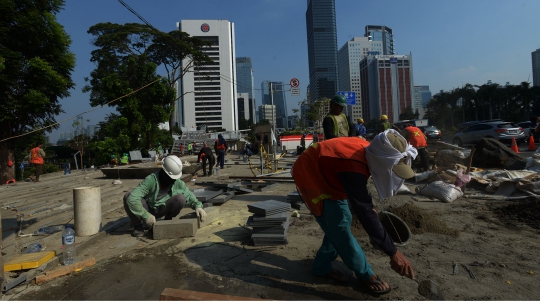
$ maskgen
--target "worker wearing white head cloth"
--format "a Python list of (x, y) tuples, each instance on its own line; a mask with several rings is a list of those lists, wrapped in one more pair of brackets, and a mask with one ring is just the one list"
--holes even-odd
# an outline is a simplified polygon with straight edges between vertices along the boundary
[(375, 185), (380, 198), (385, 199), (394, 196), (403, 184), (405, 179), (414, 178), (414, 172), (409, 168), (413, 158), (414, 160), (418, 154), (418, 151), (406, 141), (400, 133), (393, 129), (389, 129), (374, 137), (370, 144), (366, 149), (366, 158)]

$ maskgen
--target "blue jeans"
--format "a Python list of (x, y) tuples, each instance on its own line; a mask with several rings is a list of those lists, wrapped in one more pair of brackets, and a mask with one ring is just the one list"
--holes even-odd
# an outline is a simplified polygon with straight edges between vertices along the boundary
[(224, 150), (222, 151), (218, 151), (218, 158), (217, 162), (221, 170), (222, 169), (224, 168), (224, 162), (225, 152)]
[(371, 265), (367, 262), (365, 254), (356, 239), (352, 234), (350, 228), (352, 221), (352, 215), (349, 208), (347, 200), (324, 200), (323, 215), (315, 218), (325, 233), (322, 244), (315, 258), (313, 265), (313, 273), (318, 276), (324, 276), (332, 270), (332, 263), (339, 255), (347, 267), (353, 271), (358, 279), (363, 281), (368, 279), (374, 275)]

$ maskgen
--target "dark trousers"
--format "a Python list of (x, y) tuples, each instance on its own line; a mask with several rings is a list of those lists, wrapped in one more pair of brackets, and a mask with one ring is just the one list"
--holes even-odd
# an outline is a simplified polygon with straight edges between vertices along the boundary
[(215, 158), (212, 154), (211, 156), (206, 156), (202, 157), (202, 163), (203, 173), (206, 177), (207, 173), (206, 168), (206, 163), (208, 159), (209, 168), (208, 175), (212, 175), (213, 168), (215, 164)]
[(218, 161), (217, 165), (219, 165), (220, 169), (223, 169), (224, 168), (224, 164), (225, 150), (219, 151), (218, 152), (218, 158), (217, 163)]
[(34, 164), (35, 170), (35, 179), (37, 183), (39, 180), (39, 178), (41, 174), (43, 165), (41, 164)]
[(426, 149), (424, 148), (419, 148), (417, 149), (419, 154), (422, 166), (424, 171), (428, 171), (429, 169), (429, 155)]
[[(186, 199), (184, 195), (179, 194), (173, 196), (168, 200), (167, 200), (165, 205), (162, 205), (156, 208), (149, 207), (145, 199), (143, 197), (141, 200), (142, 205), (149, 213), (153, 215), (157, 218), (165, 217), (164, 220), (171, 220), (172, 218), (177, 216), (184, 207), (186, 203)], [(127, 192), (124, 196), (123, 200), (124, 208), (127, 214), (131, 221), (131, 226), (135, 226), (143, 223), (141, 219), (137, 216), (132, 213), (127, 203), (127, 199), (132, 192)]]

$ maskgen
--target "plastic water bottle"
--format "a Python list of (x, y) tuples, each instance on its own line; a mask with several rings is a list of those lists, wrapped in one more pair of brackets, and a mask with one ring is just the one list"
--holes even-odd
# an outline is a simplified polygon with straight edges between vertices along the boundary
[(33, 233), (35, 235), (41, 235), (52, 234), (57, 232), (62, 231), (66, 228), (65, 227), (64, 225), (58, 225), (56, 226), (42, 227), (38, 230)]
[(37, 252), (40, 252), (42, 250), (42, 246), (38, 243), (34, 243), (30, 245), (29, 245), (25, 251), (22, 253), (25, 254)]
[(75, 231), (67, 225), (63, 232), (62, 237), (62, 242), (64, 246), (63, 260), (63, 264), (66, 265), (72, 264), (76, 262), (76, 258), (75, 235)]

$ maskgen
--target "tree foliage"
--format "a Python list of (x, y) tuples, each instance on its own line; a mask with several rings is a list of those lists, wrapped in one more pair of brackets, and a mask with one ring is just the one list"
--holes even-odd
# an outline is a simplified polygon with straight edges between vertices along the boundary
[[(56, 14), (63, 8), (64, 0), (43, 0), (39, 1), (25, 0), (0, 1), (0, 59), (0, 104), (0, 138), (8, 138), (25, 133), (33, 129), (51, 125), (56, 123), (55, 116), (63, 112), (59, 100), (70, 95), (69, 90), (75, 86), (70, 76), (75, 66), (75, 57), (69, 50), (71, 40), (62, 27), (56, 20)], [(13, 159), (17, 138), (0, 142), (0, 159)], [(14, 168), (5, 166), (7, 161), (0, 160), (0, 183), (5, 183), (6, 179), (14, 178), (15, 173)]]

